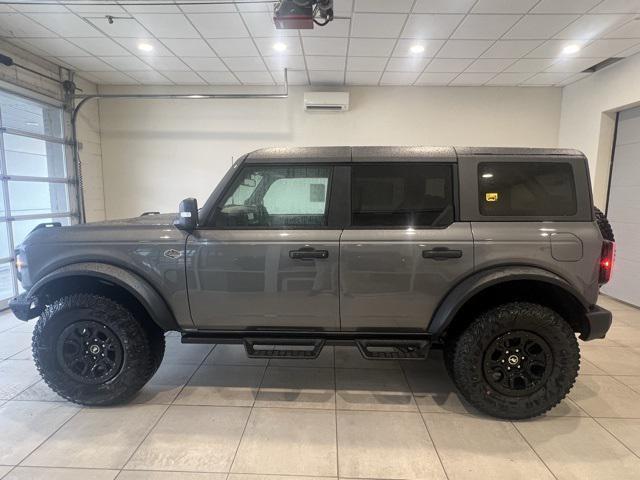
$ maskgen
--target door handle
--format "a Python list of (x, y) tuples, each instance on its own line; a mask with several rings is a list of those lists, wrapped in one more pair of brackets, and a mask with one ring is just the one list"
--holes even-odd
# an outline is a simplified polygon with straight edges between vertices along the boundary
[(438, 260), (442, 260), (451, 259), (461, 258), (463, 253), (462, 250), (451, 249), (444, 247), (436, 247), (431, 250), (423, 250), (422, 254), (423, 258)]
[(328, 258), (329, 254), (328, 250), (317, 250), (313, 248), (309, 247), (304, 247), (297, 250), (291, 250), (289, 253), (289, 257), (292, 259), (306, 260), (315, 259), (324, 259)]

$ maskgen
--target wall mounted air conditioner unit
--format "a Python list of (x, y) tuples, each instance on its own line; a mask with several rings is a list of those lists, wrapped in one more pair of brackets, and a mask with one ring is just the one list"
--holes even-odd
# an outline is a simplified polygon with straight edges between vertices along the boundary
[(337, 112), (341, 111), (345, 111), (349, 109), (349, 92), (304, 92), (304, 109), (307, 111), (333, 111)]

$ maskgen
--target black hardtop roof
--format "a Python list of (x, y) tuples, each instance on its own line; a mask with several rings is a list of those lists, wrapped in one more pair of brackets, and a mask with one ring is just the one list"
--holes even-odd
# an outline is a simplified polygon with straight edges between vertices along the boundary
[(342, 163), (375, 162), (456, 162), (461, 158), (480, 155), (519, 156), (584, 156), (580, 151), (571, 149), (505, 147), (446, 147), (412, 146), (327, 146), (323, 147), (279, 147), (259, 149), (245, 155), (241, 160), (246, 163)]

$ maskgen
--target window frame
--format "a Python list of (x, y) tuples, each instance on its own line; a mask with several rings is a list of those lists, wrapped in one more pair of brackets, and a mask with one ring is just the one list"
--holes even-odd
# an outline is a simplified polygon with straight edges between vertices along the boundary
[[(337, 212), (336, 211), (336, 203), (333, 199), (336, 194), (336, 184), (342, 183), (335, 180), (341, 175), (337, 175), (338, 163), (333, 163), (315, 162), (311, 163), (301, 162), (293, 162), (283, 163), (244, 163), (240, 165), (231, 177), (213, 206), (208, 217), (202, 220), (196, 230), (271, 230), (275, 231), (280, 230), (333, 230), (338, 229), (336, 223)], [(215, 223), (219, 209), (224, 205), (225, 200), (239, 177), (248, 169), (263, 168), (297, 168), (300, 167), (304, 168), (308, 167), (327, 168), (330, 170), (328, 178), (325, 206), (325, 221), (324, 225), (297, 225), (272, 227), (264, 226), (217, 226)]]
[[(396, 162), (372, 162), (361, 162), (349, 165), (348, 198), (348, 208), (346, 212), (348, 220), (344, 229), (355, 230), (405, 230), (410, 227), (416, 230), (444, 230), (459, 221), (459, 209), (460, 201), (459, 194), (458, 165), (454, 162), (406, 162), (402, 161)], [(386, 225), (378, 226), (361, 226), (352, 224), (353, 217), (352, 202), (353, 168), (363, 166), (376, 167), (385, 166), (401, 166), (405, 167), (416, 166), (441, 166), (449, 167), (451, 171), (452, 193), (453, 219), (448, 225), (440, 226), (384, 226)]]
[[(62, 131), (60, 137), (52, 136), (4, 126), (2, 120), (2, 111), (0, 111), (0, 187), (3, 193), (3, 203), (4, 211), (0, 218), (0, 228), (5, 228), (8, 236), (9, 257), (0, 257), (0, 264), (9, 266), (11, 274), (11, 288), (13, 292), (12, 296), (7, 299), (0, 299), (0, 310), (5, 309), (10, 299), (20, 292), (15, 265), (15, 258), (14, 223), (23, 220), (46, 220), (52, 218), (68, 218), (71, 225), (78, 222), (78, 200), (76, 180), (76, 175), (70, 143), (68, 139), (68, 133), (70, 129), (70, 117), (62, 103), (13, 91), (0, 85), (0, 93), (15, 97), (27, 103), (32, 103), (52, 108), (59, 110)], [(4, 134), (31, 138), (43, 141), (62, 145), (66, 173), (66, 177), (43, 177), (9, 174), (7, 170)], [(9, 182), (33, 182), (49, 184), (66, 184), (67, 211), (32, 214), (17, 214), (11, 210), (11, 200), (9, 194)]]
[[(593, 222), (593, 203), (588, 164), (586, 156), (577, 154), (531, 154), (471, 153), (460, 155), (458, 161), (460, 181), (464, 183), (465, 189), (460, 191), (460, 221), (483, 222)], [(572, 166), (576, 195), (577, 210), (574, 216), (488, 216), (480, 214), (478, 167), (480, 163), (568, 163)]]

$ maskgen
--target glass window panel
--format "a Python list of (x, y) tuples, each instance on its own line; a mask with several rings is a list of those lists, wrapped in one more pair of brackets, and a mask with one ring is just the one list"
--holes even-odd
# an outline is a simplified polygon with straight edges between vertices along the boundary
[(70, 217), (54, 217), (52, 218), (31, 219), (25, 220), (19, 220), (12, 222), (13, 236), (15, 246), (19, 245), (32, 230), (39, 224), (44, 223), (60, 222), (64, 226), (70, 225)]
[(9, 245), (7, 225), (7, 222), (0, 222), (0, 258), (6, 258), (10, 257), (12, 253), (10, 250)]
[(533, 162), (529, 163), (517, 163), (483, 163), (479, 165), (478, 172), (480, 214), (490, 216), (570, 216), (575, 215), (577, 210), (575, 187), (572, 166), (567, 163)]
[(6, 216), (5, 212), (4, 197), (4, 191), (3, 186), (1, 181), (0, 184), (0, 217), (2, 217)]
[(237, 226), (269, 228), (320, 226), (326, 225), (326, 214), (327, 194), (332, 167), (298, 166), (285, 167), (277, 166), (251, 166), (244, 169), (230, 190), (216, 218), (216, 225), (231, 227)]
[(8, 134), (4, 134), (4, 140), (5, 156), (8, 175), (16, 175), (42, 177), (66, 178), (66, 169), (64, 151), (64, 145), (23, 136)]
[(11, 264), (7, 262), (8, 263), (0, 263), (0, 301), (9, 299), (14, 296), (12, 274)]
[(9, 181), (9, 194), (12, 216), (55, 213), (69, 212), (69, 205), (67, 189), (67, 184), (63, 183), (33, 182), (25, 181)]
[(2, 117), (2, 126), (20, 131), (50, 136), (62, 139), (63, 131), (62, 110), (58, 107), (41, 104), (13, 95), (4, 92), (0, 92), (0, 110)]
[(352, 225), (364, 227), (441, 227), (452, 224), (454, 217), (452, 168), (447, 165), (431, 165), (417, 164), (411, 165), (391, 164), (389, 165), (358, 165), (352, 167)]

